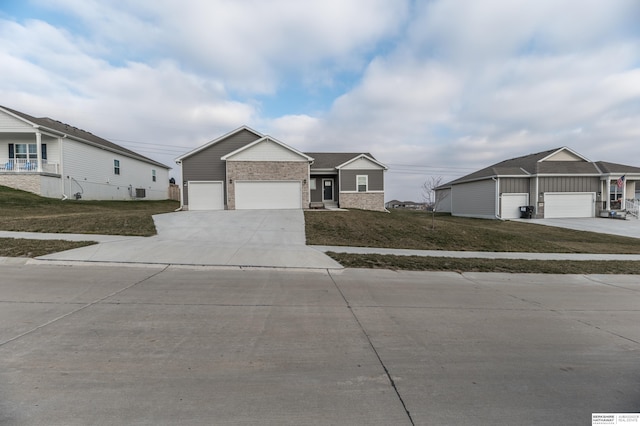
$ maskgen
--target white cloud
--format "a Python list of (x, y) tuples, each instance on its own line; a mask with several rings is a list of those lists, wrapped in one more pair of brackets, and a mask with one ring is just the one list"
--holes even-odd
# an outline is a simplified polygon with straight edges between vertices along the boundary
[(408, 12), (408, 1), (362, 0), (312, 0), (306, 1), (274, 0), (270, 1), (252, 0), (232, 2), (221, 0), (157, 0), (149, 1), (51, 0), (43, 3), (49, 7), (63, 10), (77, 17), (92, 30), (90, 37), (99, 44), (111, 47), (112, 55), (132, 54), (134, 58), (170, 56), (187, 68), (199, 73), (224, 79), (228, 87), (243, 93), (272, 93), (288, 73), (301, 79), (316, 72), (318, 67), (339, 70), (362, 67), (363, 55), (374, 48), (381, 38), (395, 34)]
[[(561, 0), (543, 3), (526, 0), (437, 0), (426, 2), (372, 0), (174, 1), (35, 0), (57, 20), (45, 22), (37, 16), (0, 20), (0, 103), (36, 115), (48, 115), (116, 141), (137, 141), (130, 148), (149, 149), (147, 155), (172, 165), (172, 158), (245, 123), (302, 151), (331, 150), (368, 151), (392, 166), (387, 176), (387, 198), (418, 199), (420, 184), (431, 174), (452, 178), (506, 158), (566, 145), (592, 159), (639, 165), (640, 79), (640, 4), (635, 0)], [(303, 85), (311, 97), (342, 88), (328, 109), (276, 115), (258, 101), (264, 93), (276, 98)], [(339, 80), (347, 73), (349, 81)]]

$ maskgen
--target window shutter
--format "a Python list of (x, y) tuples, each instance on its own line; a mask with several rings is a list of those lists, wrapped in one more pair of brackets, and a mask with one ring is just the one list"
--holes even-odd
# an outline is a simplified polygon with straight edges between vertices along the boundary
[(47, 148), (46, 144), (41, 144), (41, 159), (43, 160), (47, 160)]
[(14, 145), (15, 144), (11, 143), (7, 146), (9, 146), (9, 159), (13, 159), (15, 158)]

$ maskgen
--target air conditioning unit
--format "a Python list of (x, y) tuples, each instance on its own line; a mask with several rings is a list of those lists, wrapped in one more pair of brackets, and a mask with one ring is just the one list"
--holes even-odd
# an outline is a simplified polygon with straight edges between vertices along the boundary
[(145, 198), (146, 196), (146, 189), (144, 188), (135, 188), (136, 198)]

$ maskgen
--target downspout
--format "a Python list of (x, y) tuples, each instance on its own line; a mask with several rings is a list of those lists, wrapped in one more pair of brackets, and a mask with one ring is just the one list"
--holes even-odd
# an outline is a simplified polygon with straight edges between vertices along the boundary
[[(533, 194), (533, 199), (534, 197), (535, 203), (534, 207), (535, 215), (537, 216), (539, 212), (538, 213), (539, 197), (539, 177), (536, 173), (535, 184), (535, 190)], [(532, 200), (530, 200), (530, 204)]]
[(181, 166), (180, 169), (180, 187), (179, 185), (180, 191), (180, 207), (174, 211), (179, 211), (183, 210), (184, 206), (184, 186), (185, 188), (184, 182), (184, 178), (182, 166), (182, 162), (180, 160), (176, 161), (175, 161), (177, 165)]
[(67, 138), (67, 134), (63, 134), (61, 138), (58, 138), (59, 144), (60, 171), (59, 171), (61, 176), (62, 184), (62, 201), (69, 199), (66, 193), (66, 186), (65, 184), (66, 180), (64, 174), (64, 147), (63, 140)]
[(493, 177), (492, 176), (492, 180), (497, 183), (496, 184), (495, 191), (496, 196), (495, 198), (494, 215), (496, 219), (502, 220), (502, 219), (499, 213), (500, 200), (499, 185), (499, 178)]

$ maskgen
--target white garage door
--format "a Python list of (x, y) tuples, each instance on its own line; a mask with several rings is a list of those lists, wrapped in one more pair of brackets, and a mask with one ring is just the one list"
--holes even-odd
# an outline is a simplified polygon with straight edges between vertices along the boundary
[(570, 218), (595, 217), (595, 193), (544, 193), (544, 218)]
[(219, 181), (189, 181), (188, 186), (188, 206), (189, 210), (224, 210), (224, 196), (223, 183)]
[(520, 210), (520, 206), (529, 206), (528, 199), (528, 193), (508, 193), (510, 194), (503, 193), (501, 196), (501, 218), (506, 219), (520, 218), (521, 213)]
[(241, 181), (235, 183), (235, 193), (236, 209), (298, 209), (302, 207), (301, 196), (301, 183), (298, 181)]

